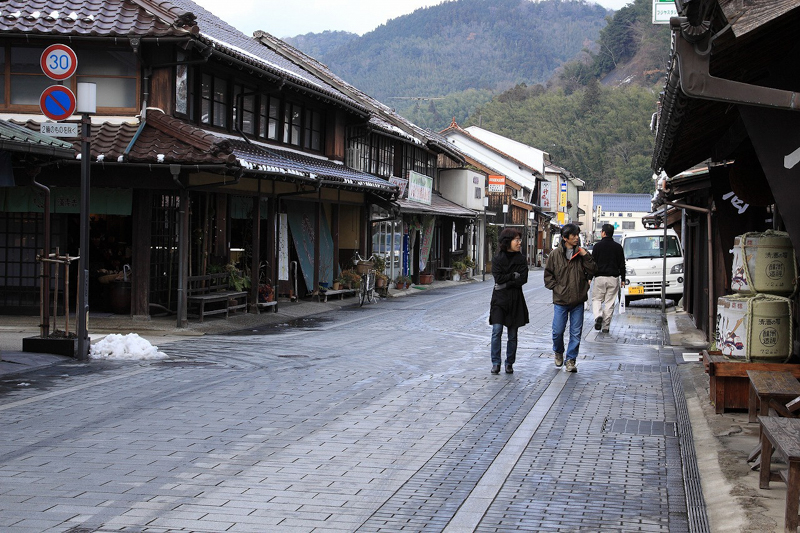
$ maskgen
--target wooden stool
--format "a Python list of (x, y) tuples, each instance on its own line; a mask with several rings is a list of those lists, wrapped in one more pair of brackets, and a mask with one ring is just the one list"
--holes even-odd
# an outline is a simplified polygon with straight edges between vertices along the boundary
[[(785, 509), (785, 522), (784, 531), (796, 533), (799, 519), (798, 512), (800, 505), (800, 419), (778, 417), (758, 416), (761, 430), (761, 463), (759, 483), (759, 488), (768, 489), (770, 481), (776, 480), (783, 480), (787, 486), (787, 491)], [(785, 458), (789, 466), (788, 470), (783, 470), (777, 473), (771, 472), (771, 456), (774, 449)]]

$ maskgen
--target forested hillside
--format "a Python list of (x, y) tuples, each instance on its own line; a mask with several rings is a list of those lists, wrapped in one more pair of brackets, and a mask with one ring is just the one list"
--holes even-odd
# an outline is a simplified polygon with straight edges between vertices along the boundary
[(648, 127), (663, 83), (669, 54), (669, 27), (651, 24), (652, 0), (636, 0), (614, 13), (582, 0), (454, 0), (397, 18), (361, 37), (339, 31), (305, 35), (286, 40), (329, 65), (338, 75), (390, 106), (417, 124), (437, 131), (446, 128), (454, 116), (461, 126), (478, 125), (550, 153), (554, 162), (576, 174), (592, 190), (629, 193), (652, 192), (650, 164), (653, 140)]
[[(464, 117), (490, 96), (522, 82), (530, 84), (546, 82), (560, 65), (568, 61), (597, 38), (609, 12), (598, 5), (580, 0), (545, 0), (537, 3), (527, 0), (455, 0), (415, 11), (411, 14), (393, 19), (373, 31), (337, 46), (321, 43), (320, 34), (294, 37), (285, 40), (322, 61), (341, 77), (371, 95), (407, 115), (419, 106), (436, 111), (449, 122), (451, 116)], [(437, 128), (441, 123), (423, 114), (418, 117), (420, 126)], [(461, 96), (447, 101), (434, 100), (455, 93)], [(333, 31), (330, 38), (342, 38)]]

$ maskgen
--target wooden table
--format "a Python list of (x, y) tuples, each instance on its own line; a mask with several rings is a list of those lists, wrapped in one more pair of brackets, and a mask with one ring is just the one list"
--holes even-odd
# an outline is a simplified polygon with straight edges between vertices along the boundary
[[(768, 489), (770, 481), (777, 480), (786, 481), (787, 489), (785, 508), (785, 532), (796, 533), (799, 519), (798, 512), (800, 505), (800, 419), (777, 417), (757, 416), (761, 429), (761, 454), (759, 488)], [(785, 458), (789, 466), (787, 470), (776, 473), (771, 472), (771, 456), (774, 449)]]
[(756, 422), (758, 414), (765, 416), (769, 416), (769, 402), (773, 399), (784, 404), (800, 395), (800, 383), (792, 373), (787, 371), (746, 370), (750, 381), (748, 412), (749, 422)]

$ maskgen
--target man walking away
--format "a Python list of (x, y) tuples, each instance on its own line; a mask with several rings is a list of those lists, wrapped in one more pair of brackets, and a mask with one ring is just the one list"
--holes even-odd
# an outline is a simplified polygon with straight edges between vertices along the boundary
[(584, 303), (588, 300), (589, 278), (596, 273), (596, 265), (592, 255), (579, 245), (579, 228), (574, 224), (566, 224), (561, 231), (561, 243), (548, 257), (545, 268), (544, 279), (545, 287), (553, 291), (554, 314), (552, 328), (553, 349), (556, 367), (561, 367), (564, 362), (564, 333), (569, 319), (569, 341), (567, 349), (565, 371), (576, 372), (576, 360), (580, 345), (584, 315)]
[(593, 258), (597, 266), (597, 272), (592, 289), (592, 303), (595, 320), (594, 328), (608, 334), (615, 305), (620, 289), (620, 282), (624, 287), (626, 273), (625, 258), (622, 246), (613, 239), (614, 227), (610, 224), (604, 224), (601, 229), (601, 240), (595, 244), (592, 253)]

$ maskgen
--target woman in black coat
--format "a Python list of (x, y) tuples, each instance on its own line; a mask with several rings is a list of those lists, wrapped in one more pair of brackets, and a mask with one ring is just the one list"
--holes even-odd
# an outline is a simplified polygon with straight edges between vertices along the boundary
[(529, 322), (529, 315), (522, 289), (528, 278), (528, 268), (526, 259), (520, 252), (522, 240), (521, 232), (515, 229), (507, 228), (500, 233), (499, 240), (500, 250), (492, 261), (492, 272), (495, 282), (490, 309), (489, 322), (492, 326), (491, 349), (492, 374), (499, 374), (501, 362), (501, 347), (503, 327), (507, 328), (507, 339), (505, 373), (512, 373), (516, 354), (518, 328)]

